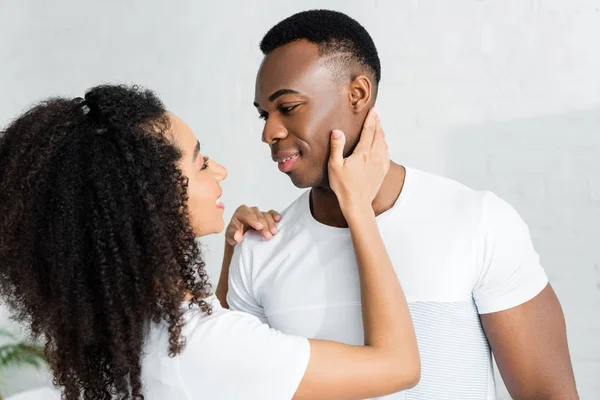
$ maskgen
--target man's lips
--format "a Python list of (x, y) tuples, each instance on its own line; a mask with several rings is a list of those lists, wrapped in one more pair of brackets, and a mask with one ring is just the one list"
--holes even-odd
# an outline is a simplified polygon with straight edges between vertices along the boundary
[(273, 156), (273, 160), (278, 163), (278, 167), (281, 172), (287, 173), (291, 171), (294, 165), (300, 156), (299, 152), (289, 152), (285, 153), (281, 152), (282, 153), (277, 153)]

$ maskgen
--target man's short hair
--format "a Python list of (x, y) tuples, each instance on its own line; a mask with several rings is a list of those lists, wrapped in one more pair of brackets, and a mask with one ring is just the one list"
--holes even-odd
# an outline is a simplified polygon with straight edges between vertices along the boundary
[(359, 64), (370, 72), (378, 86), (381, 75), (381, 67), (377, 50), (371, 37), (363, 26), (353, 19), (342, 13), (329, 10), (311, 10), (295, 14), (281, 21), (268, 31), (260, 43), (260, 50), (266, 55), (278, 48), (295, 41), (304, 39), (319, 46), (319, 55), (323, 57), (333, 57), (335, 66), (347, 69), (353, 64)]

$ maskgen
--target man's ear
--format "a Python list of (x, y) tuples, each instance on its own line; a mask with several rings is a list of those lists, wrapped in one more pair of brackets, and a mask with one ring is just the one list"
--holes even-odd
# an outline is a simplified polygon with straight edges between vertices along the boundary
[(370, 105), (372, 98), (372, 84), (370, 79), (365, 75), (359, 75), (353, 79), (350, 83), (349, 98), (350, 104), (354, 113), (360, 113), (364, 111)]

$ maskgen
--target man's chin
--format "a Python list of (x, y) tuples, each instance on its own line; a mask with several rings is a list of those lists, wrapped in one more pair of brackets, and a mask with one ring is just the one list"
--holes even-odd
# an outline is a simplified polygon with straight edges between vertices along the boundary
[(292, 182), (297, 188), (302, 189), (317, 187), (321, 186), (322, 179), (312, 177), (308, 177), (305, 175), (298, 173), (298, 171), (292, 171), (288, 175)]
[(300, 189), (303, 189), (308, 188), (313, 186), (310, 183), (300, 179), (294, 179), (291, 175), (290, 178), (294, 186)]

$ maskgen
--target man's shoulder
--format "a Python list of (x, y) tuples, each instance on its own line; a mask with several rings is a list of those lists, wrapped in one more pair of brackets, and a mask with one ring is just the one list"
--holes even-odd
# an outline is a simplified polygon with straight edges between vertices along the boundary
[(474, 189), (459, 181), (449, 177), (429, 172), (425, 172), (417, 169), (407, 168), (407, 173), (406, 178), (411, 197), (415, 197), (413, 204), (429, 209), (437, 209), (445, 212), (449, 211), (454, 212), (461, 210), (472, 212), (476, 212), (481, 210), (486, 198), (490, 192), (483, 190)]
[(286, 207), (280, 214), (282, 216), (281, 221), (277, 223), (278, 233), (270, 240), (265, 240), (259, 232), (250, 230), (245, 234), (244, 239), (239, 245), (242, 252), (247, 253), (258, 251), (272, 251), (283, 245), (289, 241), (289, 236), (288, 232), (293, 230), (296, 231), (304, 226), (304, 219), (307, 215), (308, 209), (310, 190), (307, 190)]
[(509, 202), (492, 191), (487, 189), (475, 189), (451, 178), (417, 170), (411, 170), (413, 176), (417, 200), (414, 203), (430, 212), (434, 210), (443, 215), (452, 215), (456, 219), (464, 220), (468, 218), (475, 218), (478, 223), (504, 225), (514, 220), (519, 220), (520, 217), (515, 209)]
[(407, 171), (407, 179), (415, 179), (415, 185), (422, 189), (434, 191), (443, 192), (450, 194), (455, 194), (478, 197), (481, 196), (482, 192), (471, 187), (453, 178), (443, 175), (413, 168), (405, 167)]

